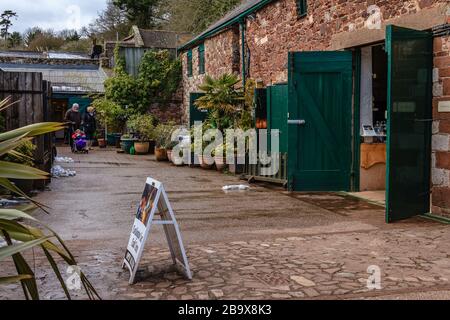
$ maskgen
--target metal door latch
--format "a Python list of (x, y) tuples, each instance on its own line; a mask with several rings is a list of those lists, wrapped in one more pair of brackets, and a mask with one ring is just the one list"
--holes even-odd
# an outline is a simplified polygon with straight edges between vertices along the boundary
[(302, 125), (306, 124), (306, 121), (302, 119), (298, 119), (300, 120), (288, 120), (288, 124), (295, 125)]

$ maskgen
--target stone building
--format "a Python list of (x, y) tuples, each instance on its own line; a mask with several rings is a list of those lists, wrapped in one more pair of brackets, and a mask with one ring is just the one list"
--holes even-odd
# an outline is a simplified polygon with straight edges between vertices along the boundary
[[(185, 121), (189, 121), (192, 96), (199, 93), (198, 88), (206, 74), (216, 77), (224, 73), (237, 73), (244, 83), (250, 77), (269, 89), (287, 85), (284, 105), (272, 106), (273, 110), (288, 109), (280, 116), (289, 124), (289, 170), (290, 190), (349, 191), (370, 191), (386, 188), (387, 220), (392, 221), (425, 212), (450, 216), (450, 4), (448, 0), (411, 0), (407, 1), (387, 0), (247, 0), (182, 47)], [(305, 100), (318, 102), (313, 111), (306, 105)], [(320, 163), (322, 158), (322, 169), (308, 177), (307, 171), (313, 172)], [(344, 167), (334, 168), (330, 163), (344, 163)], [(296, 117), (306, 117), (306, 123), (297, 121)], [(304, 136), (314, 142), (314, 146), (308, 143)], [(432, 210), (428, 210), (430, 193)], [(304, 94), (308, 90), (312, 97)]]

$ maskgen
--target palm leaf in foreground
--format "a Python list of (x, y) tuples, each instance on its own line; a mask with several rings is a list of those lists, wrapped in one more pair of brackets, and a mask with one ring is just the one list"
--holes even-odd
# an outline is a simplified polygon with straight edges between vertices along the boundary
[[(43, 251), (53, 270), (67, 298), (71, 299), (70, 293), (65, 282), (52, 253), (56, 254), (66, 263), (71, 266), (77, 266), (76, 260), (58, 235), (52, 230), (31, 216), (19, 210), (5, 209), (0, 209), (0, 230), (2, 230), (3, 236), (9, 245), (0, 249), (0, 261), (10, 257), (13, 259), (18, 274), (18, 278), (10, 277), (0, 277), (0, 282), (16, 280), (21, 282), (26, 299), (39, 299), (35, 277), (31, 269), (26, 262), (21, 253), (32, 248), (40, 247)], [(80, 280), (87, 294), (90, 299), (101, 299), (84, 274), (80, 273)], [(40, 229), (30, 226), (18, 221), (17, 219), (24, 219), (32, 221), (40, 225), (50, 233), (46, 236)], [(13, 241), (19, 243), (13, 245)], [(56, 240), (56, 243), (52, 241), (52, 239)]]

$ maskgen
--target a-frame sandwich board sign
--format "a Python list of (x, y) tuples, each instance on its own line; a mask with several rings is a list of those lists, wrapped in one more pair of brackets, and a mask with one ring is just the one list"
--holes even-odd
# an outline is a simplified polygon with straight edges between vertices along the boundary
[(162, 183), (151, 178), (147, 178), (146, 185), (141, 200), (139, 204), (127, 248), (126, 254), (123, 263), (122, 268), (128, 267), (130, 274), (129, 284), (134, 284), (140, 260), (144, 251), (145, 244), (147, 240), (152, 226), (155, 225), (162, 225), (167, 239), (173, 262), (176, 266), (181, 267), (182, 271), (188, 279), (192, 279), (192, 276), (184, 246), (182, 240), (181, 233), (172, 208)]

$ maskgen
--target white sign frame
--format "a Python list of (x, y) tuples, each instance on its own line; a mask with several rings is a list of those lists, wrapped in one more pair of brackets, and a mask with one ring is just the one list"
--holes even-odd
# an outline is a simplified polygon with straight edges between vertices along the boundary
[[(129, 284), (134, 284), (138, 267), (144, 251), (145, 245), (149, 236), (152, 225), (162, 225), (164, 230), (174, 265), (182, 267), (182, 271), (189, 280), (192, 280), (192, 275), (186, 253), (183, 243), (181, 233), (171, 205), (162, 183), (149, 177), (146, 182), (146, 190), (149, 185), (153, 192), (156, 188), (156, 195), (153, 201), (151, 210), (146, 224), (138, 218), (139, 212), (139, 208), (135, 218), (127, 248), (127, 251), (122, 266), (123, 270), (126, 266), (130, 272), (130, 277)], [(161, 206), (161, 201), (164, 201), (169, 215), (165, 219), (161, 212), (159, 212), (160, 219), (155, 219), (155, 216)], [(170, 236), (170, 226), (173, 226), (175, 232), (172, 236), (176, 236), (179, 250), (179, 255), (177, 258), (176, 245), (171, 241), (175, 240)], [(139, 244), (137, 251), (135, 247)]]

